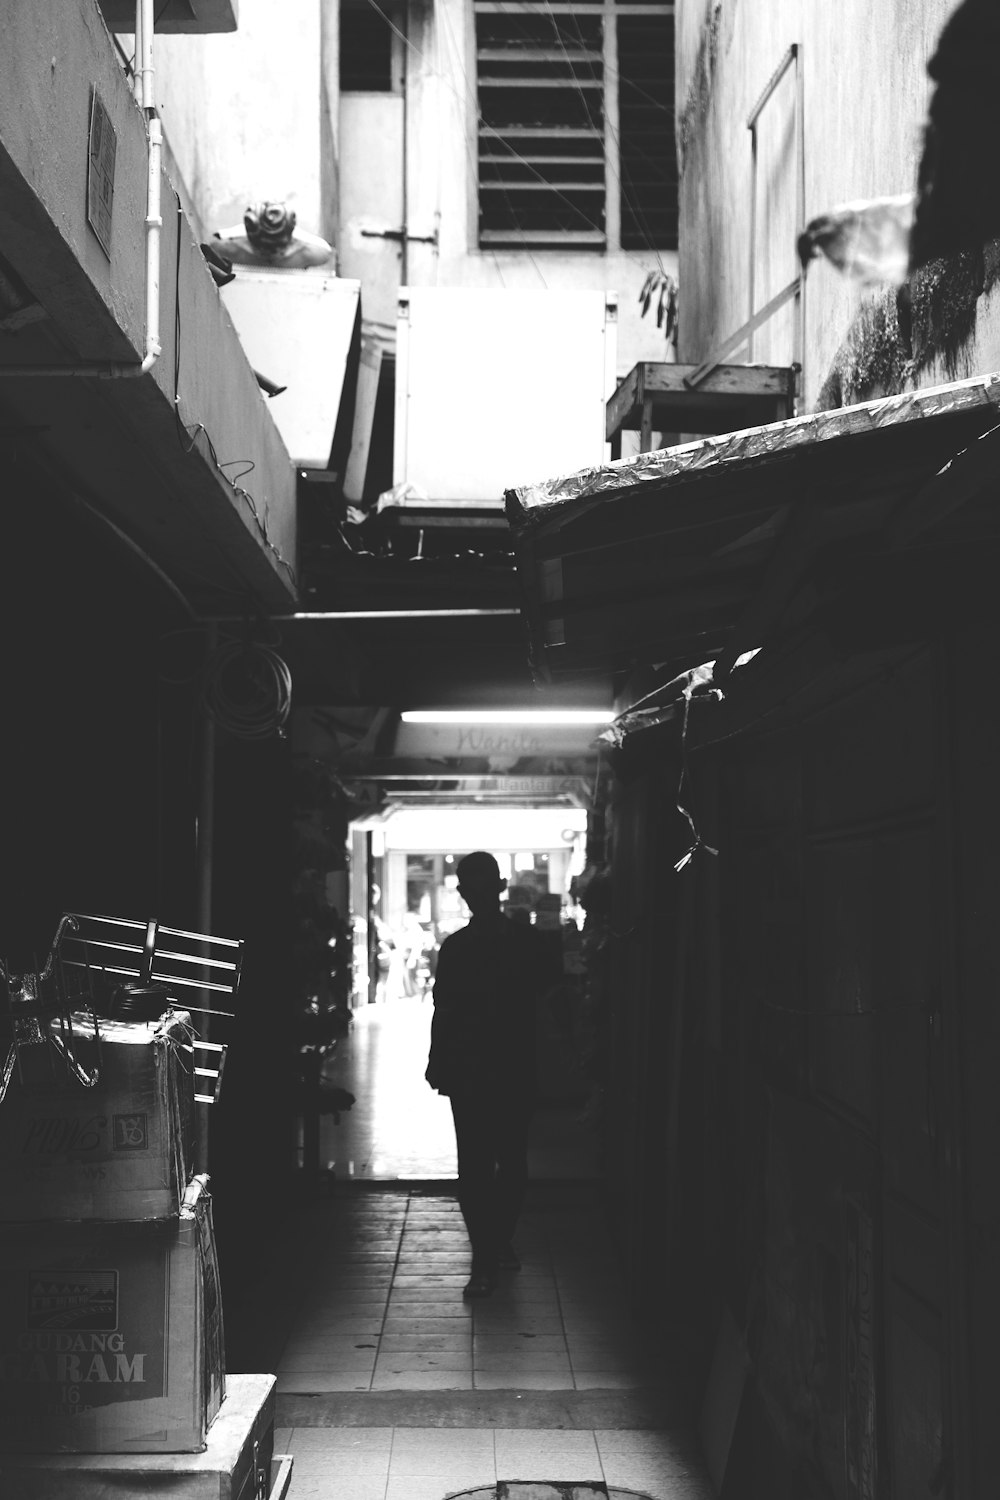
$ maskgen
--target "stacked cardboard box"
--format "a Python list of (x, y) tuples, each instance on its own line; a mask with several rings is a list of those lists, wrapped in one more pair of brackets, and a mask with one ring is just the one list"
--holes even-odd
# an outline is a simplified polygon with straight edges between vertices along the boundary
[(0, 1493), (4, 1500), (118, 1500), (128, 1497), (156, 1495), (181, 1500), (284, 1500), (291, 1480), (291, 1456), (274, 1453), (275, 1379), (274, 1375), (244, 1374), (230, 1377), (224, 1405), (209, 1432), (206, 1450), (195, 1454), (112, 1455), (0, 1454)]
[(102, 1020), (97, 1026), (90, 1016), (73, 1017), (72, 1046), (80, 1065), (99, 1076), (96, 1086), (88, 1089), (70, 1077), (46, 1047), (23, 1053), (22, 1076), (15, 1075), (0, 1110), (0, 1176), (5, 1188), (0, 1200), (0, 1222), (29, 1222), (49, 1220), (163, 1220), (176, 1217), (192, 1171), (194, 1114), (189, 1038), (190, 1016), (185, 1012), (171, 1012), (153, 1023)]
[(210, 1199), (204, 1177), (188, 1181), (192, 1146), (193, 1084), (185, 1047), (187, 1017), (172, 1014), (155, 1023), (101, 1023), (99, 1044), (88, 1018), (73, 1016), (73, 1032), (100, 1071), (95, 1087), (28, 1077), (0, 1106), (0, 1172), (9, 1188), (0, 1216), (7, 1221), (0, 1236), (0, 1447), (9, 1451), (88, 1453), (199, 1452), (224, 1396), (223, 1325)]

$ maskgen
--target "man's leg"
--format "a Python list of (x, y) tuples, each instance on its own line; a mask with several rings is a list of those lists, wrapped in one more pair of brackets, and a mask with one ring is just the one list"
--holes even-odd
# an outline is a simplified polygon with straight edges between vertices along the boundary
[(473, 1251), (473, 1276), (495, 1277), (498, 1234), (495, 1197), (496, 1149), (495, 1113), (489, 1099), (471, 1091), (452, 1093), (451, 1104), (455, 1127), (458, 1165), (458, 1199)]
[(500, 1117), (496, 1143), (495, 1216), (498, 1249), (507, 1249), (512, 1241), (525, 1198), (528, 1180), (528, 1135), (532, 1110), (529, 1102), (517, 1102), (507, 1105)]

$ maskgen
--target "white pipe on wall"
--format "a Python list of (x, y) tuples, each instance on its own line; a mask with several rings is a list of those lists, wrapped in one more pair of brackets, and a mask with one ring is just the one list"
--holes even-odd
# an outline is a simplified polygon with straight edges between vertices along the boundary
[(156, 113), (154, 79), (154, 0), (137, 0), (135, 45), (133, 62), (136, 96), (145, 117), (148, 149), (145, 228), (145, 323), (144, 356), (141, 362), (93, 362), (77, 365), (0, 365), (0, 378), (69, 376), (105, 379), (131, 378), (147, 374), (160, 356), (160, 266), (162, 125)]

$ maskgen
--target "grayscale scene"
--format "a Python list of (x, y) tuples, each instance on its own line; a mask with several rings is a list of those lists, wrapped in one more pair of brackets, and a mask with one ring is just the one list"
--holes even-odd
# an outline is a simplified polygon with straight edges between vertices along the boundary
[(988, 701), (1000, 657), (1000, 3), (985, 0), (0, 0), (0, 588), (7, 690), (0, 818), (0, 1498), (32, 1500), (990, 1500), (1000, 1474), (1000, 944), (1000, 718)]

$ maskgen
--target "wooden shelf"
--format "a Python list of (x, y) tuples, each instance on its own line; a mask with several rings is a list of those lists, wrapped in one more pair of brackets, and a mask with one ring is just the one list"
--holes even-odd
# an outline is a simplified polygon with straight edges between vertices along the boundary
[(795, 415), (797, 371), (794, 367), (719, 364), (694, 389), (686, 383), (698, 367), (674, 363), (638, 363), (621, 383), (606, 405), (606, 438), (620, 456), (621, 432), (635, 429), (643, 435), (639, 451), (650, 451), (652, 433), (711, 435), (782, 421)]

